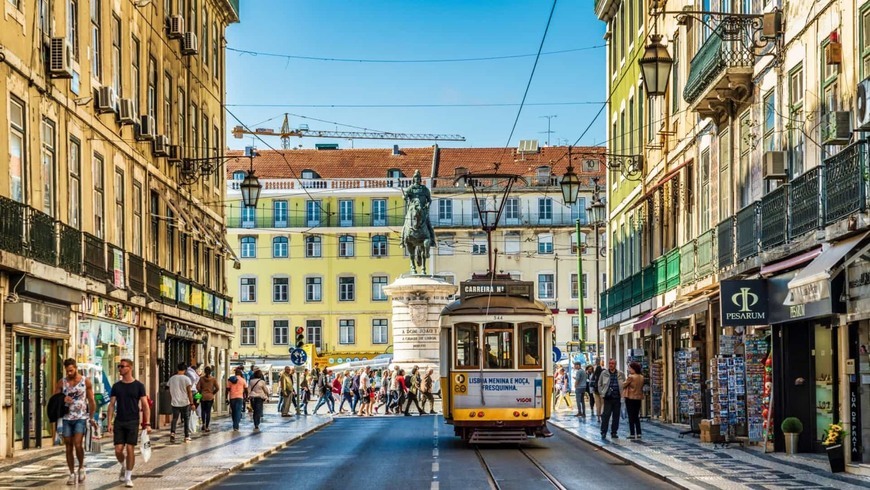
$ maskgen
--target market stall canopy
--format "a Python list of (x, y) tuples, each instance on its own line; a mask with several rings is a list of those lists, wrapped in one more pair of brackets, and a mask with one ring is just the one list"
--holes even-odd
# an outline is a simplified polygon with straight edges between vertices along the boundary
[(830, 297), (831, 279), (841, 272), (847, 264), (856, 258), (865, 254), (870, 249), (870, 245), (864, 244), (864, 248), (857, 253), (853, 254), (851, 260), (846, 261), (838, 267), (841, 260), (851, 251), (863, 243), (870, 232), (866, 232), (846, 239), (836, 243), (824, 250), (808, 265), (802, 270), (788, 283), (789, 293), (783, 304), (792, 305), (804, 304)]

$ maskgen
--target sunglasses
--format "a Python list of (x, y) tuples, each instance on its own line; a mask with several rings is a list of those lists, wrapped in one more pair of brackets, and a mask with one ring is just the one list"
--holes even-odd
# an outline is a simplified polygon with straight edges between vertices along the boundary
[(118, 369), (127, 368), (131, 367), (130, 365), (122, 364), (117, 365)]

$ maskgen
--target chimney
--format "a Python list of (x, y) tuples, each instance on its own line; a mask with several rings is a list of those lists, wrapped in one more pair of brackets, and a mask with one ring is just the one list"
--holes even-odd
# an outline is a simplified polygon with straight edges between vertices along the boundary
[(398, 156), (401, 154), (399, 149), (399, 145), (397, 144), (395, 145), (393, 145), (392, 154), (394, 156)]

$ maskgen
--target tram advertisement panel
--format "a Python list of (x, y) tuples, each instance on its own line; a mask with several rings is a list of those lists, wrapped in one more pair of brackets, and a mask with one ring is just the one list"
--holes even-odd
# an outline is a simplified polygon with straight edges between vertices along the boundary
[(495, 408), (538, 408), (543, 406), (543, 375), (539, 372), (485, 372), (482, 378), (479, 372), (452, 372), (452, 391), (454, 398), (454, 408), (475, 408), (481, 406), (481, 390), (482, 388), (486, 407)]

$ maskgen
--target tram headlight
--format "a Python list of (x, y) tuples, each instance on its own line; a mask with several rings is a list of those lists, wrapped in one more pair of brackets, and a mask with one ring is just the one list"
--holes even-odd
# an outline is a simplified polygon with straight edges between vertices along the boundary
[(514, 417), (518, 417), (520, 416), (520, 412), (518, 411), (514, 411), (513, 414)]
[(529, 414), (527, 413), (529, 412), (523, 411), (522, 414), (523, 417), (528, 417)]
[(473, 418), (477, 415), (476, 414), (473, 410), (471, 413), (470, 411), (470, 417)]
[(480, 418), (484, 417), (484, 413), (483, 411), (479, 411), (477, 414), (478, 417)]

